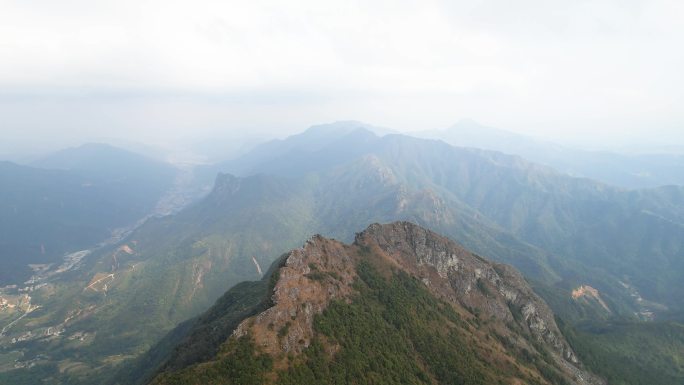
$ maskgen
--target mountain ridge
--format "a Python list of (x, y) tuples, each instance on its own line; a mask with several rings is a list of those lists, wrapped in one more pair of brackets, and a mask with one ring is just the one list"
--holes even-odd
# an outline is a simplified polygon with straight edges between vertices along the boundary
[[(516, 157), (489, 151), (457, 148), (436, 140), (421, 140), (396, 134), (374, 139), (360, 155), (335, 160), (316, 172), (295, 172), (284, 176), (255, 164), (257, 172), (242, 176), (224, 175), (215, 178), (216, 187), (208, 197), (175, 215), (152, 219), (115, 248), (94, 253), (68, 284), (55, 282), (55, 288), (66, 291), (59, 297), (46, 297), (50, 292), (42, 289), (34, 293), (38, 304), (51, 304), (21, 320), (0, 343), (24, 353), (27, 361), (39, 351), (59, 378), (58, 365), (78, 364), (68, 382), (84, 381), (99, 372), (106, 377), (110, 362), (120, 362), (122, 351), (132, 358), (151, 346), (178, 323), (199, 314), (236, 283), (261, 276), (253, 261), (265, 267), (286, 250), (296, 247), (314, 232), (351, 243), (355, 230), (374, 222), (410, 221), (449, 236), (479, 254), (518, 267), (568, 325), (593, 317), (609, 321), (613, 317), (655, 319), (676, 313), (681, 284), (679, 273), (681, 234), (682, 211), (677, 208), (683, 194), (677, 187), (650, 191), (628, 191), (585, 179), (573, 178)], [(610, 311), (572, 299), (571, 292), (584, 284), (597, 289)], [(69, 314), (80, 314), (66, 323), (67, 336), (53, 338), (48, 346), (42, 337), (10, 346), (10, 341), (30, 331), (34, 337), (63, 325)], [(303, 152), (294, 164), (317, 164), (320, 153)], [(79, 333), (89, 333), (89, 341), (74, 342), (66, 337)], [(114, 274), (104, 282), (83, 290), (100, 278)]]
[[(361, 285), (373, 285), (373, 280), (389, 281), (415, 279), (415, 284), (405, 283), (412, 287), (424, 287), (436, 300), (454, 305), (456, 326), (441, 326), (474, 339), (470, 344), (488, 344), (477, 330), (481, 328), (488, 333), (510, 333), (496, 337), (510, 345), (491, 344), (504, 350), (501, 354), (516, 362), (519, 352), (532, 356), (547, 354), (545, 361), (537, 363), (545, 368), (534, 375), (527, 372), (536, 372), (534, 364), (527, 363), (522, 371), (501, 368), (501, 378), (514, 379), (518, 376), (534, 383), (565, 381), (574, 384), (601, 384), (601, 380), (579, 368), (579, 361), (556, 326), (551, 311), (542, 300), (533, 293), (520, 274), (510, 267), (488, 262), (449, 240), (409, 222), (396, 222), (386, 225), (373, 224), (356, 236), (353, 244), (348, 245), (316, 235), (310, 238), (303, 247), (287, 253), (276, 265), (275, 275), (270, 278), (272, 294), (269, 307), (258, 314), (244, 319), (235, 329), (214, 358), (161, 371), (151, 383), (158, 384), (220, 383), (239, 381), (240, 375), (234, 378), (215, 366), (231, 357), (230, 346), (251, 340), (260, 360), (267, 354), (272, 371), (259, 378), (265, 383), (286, 383), (293, 378), (305, 379), (310, 370), (321, 375), (326, 370), (306, 366), (316, 350), (322, 348), (332, 355), (328, 365), (342, 365), (344, 353), (350, 346), (332, 336), (322, 337), (322, 321), (329, 307), (336, 309), (362, 300), (358, 297), (365, 290)], [(439, 371), (427, 355), (426, 368), (422, 383), (430, 376), (440, 384), (463, 376), (464, 384), (481, 383), (471, 377), (473, 373), (462, 367), (448, 375)], [(509, 361), (490, 361), (474, 348), (463, 354), (475, 360), (471, 369), (477, 371), (486, 367), (496, 367)], [(374, 275), (371, 281), (363, 270), (366, 263)], [(488, 372), (483, 378), (500, 378)], [(400, 329), (390, 328), (391, 333), (402, 333)], [(338, 322), (335, 317), (324, 322)]]
[(533, 162), (546, 165), (569, 175), (590, 178), (614, 185), (632, 189), (657, 187), (663, 185), (684, 185), (684, 154), (624, 154), (607, 151), (584, 150), (545, 141), (508, 131), (483, 125), (471, 120), (465, 119), (444, 130), (431, 130), (411, 133), (412, 136), (442, 140), (452, 145), (498, 151), (508, 154), (515, 154)]

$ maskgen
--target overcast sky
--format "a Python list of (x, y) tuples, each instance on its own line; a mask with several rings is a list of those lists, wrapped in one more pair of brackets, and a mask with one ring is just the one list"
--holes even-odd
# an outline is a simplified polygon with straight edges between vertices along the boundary
[(562, 141), (580, 143), (684, 143), (684, 1), (593, 0), (409, 1), (302, 1), (44, 0), (0, 0), (0, 141), (6, 147), (21, 143), (112, 137), (151, 142), (189, 140), (214, 134), (235, 135), (251, 132), (285, 135), (322, 122), (353, 119), (406, 131), (442, 128), (468, 117), (491, 126)]

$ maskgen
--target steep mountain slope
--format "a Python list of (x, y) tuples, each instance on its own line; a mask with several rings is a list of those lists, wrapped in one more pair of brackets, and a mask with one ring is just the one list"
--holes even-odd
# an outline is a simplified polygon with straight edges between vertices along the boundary
[(178, 171), (170, 164), (155, 160), (142, 155), (106, 144), (96, 143), (88, 143), (78, 147), (61, 150), (32, 163), (31, 166), (40, 168), (66, 170), (91, 178), (107, 181), (107, 187), (126, 197), (137, 204), (152, 207), (156, 204), (160, 196), (170, 188)]
[(507, 131), (481, 125), (471, 120), (464, 120), (447, 129), (413, 133), (417, 137), (440, 139), (452, 145), (498, 151), (509, 154), (518, 155), (533, 162), (546, 165), (568, 174), (580, 177), (586, 177), (628, 188), (646, 188), (667, 185), (684, 185), (684, 155), (660, 154), (627, 155), (608, 152), (590, 151), (575, 149), (537, 140)]
[[(455, 148), (438, 141), (416, 139), (399, 135), (390, 135), (380, 138), (365, 132), (364, 140), (352, 145), (342, 139), (329, 144), (330, 151), (298, 153), (296, 157), (284, 157), (274, 161), (249, 160), (246, 175), (257, 173), (280, 174), (282, 169), (288, 169), (287, 175), (304, 175), (312, 169), (298, 165), (305, 164), (323, 168), (318, 174), (359, 175), (360, 179), (367, 174), (353, 170), (362, 162), (372, 162), (385, 176), (386, 182), (411, 190), (429, 193), (434, 203), (443, 202), (442, 207), (424, 210), (422, 215), (451, 211), (454, 217), (468, 218), (460, 223), (484, 222), (491, 228), (498, 228), (529, 244), (546, 251), (554, 274), (566, 280), (563, 287), (567, 291), (587, 282), (623, 304), (613, 304), (623, 312), (639, 311), (639, 306), (624, 306), (633, 294), (623, 288), (627, 284), (652, 301), (661, 302), (674, 309), (681, 307), (679, 299), (684, 293), (684, 285), (679, 273), (684, 259), (683, 227), (684, 187), (665, 187), (652, 190), (627, 191), (586, 179), (570, 177), (545, 167), (529, 163), (520, 158), (499, 153), (474, 149)], [(454, 234), (430, 220), (421, 223), (444, 232), (475, 249), (466, 239), (466, 233)], [(352, 194), (341, 194), (340, 197), (353, 197), (361, 193), (367, 200), (373, 193), (357, 187)], [(507, 260), (528, 273), (528, 267)], [(337, 165), (330, 165), (330, 159), (335, 159)], [(354, 135), (363, 135), (357, 128)], [(498, 259), (498, 253), (488, 253)], [(339, 184), (343, 191), (348, 185)], [(440, 219), (438, 214), (431, 219)]]
[(562, 266), (558, 266), (558, 272), (567, 277), (576, 273), (586, 274), (590, 268), (611, 276), (612, 289), (604, 282), (589, 282), (599, 284), (603, 290), (621, 290), (618, 281), (634, 286), (645, 297), (675, 308), (682, 307), (680, 299), (684, 293), (684, 285), (680, 275), (684, 258), (684, 229), (680, 212), (667, 209), (673, 206), (681, 206), (682, 188), (671, 187), (666, 195), (658, 191), (629, 192), (588, 180), (568, 177), (545, 168), (528, 163), (519, 158), (477, 150), (457, 149), (443, 144), (412, 140), (405, 137), (391, 136), (384, 139), (377, 152), (382, 160), (399, 175), (403, 175), (413, 185), (425, 186), (462, 202), (515, 235), (520, 239), (550, 252), (558, 263), (580, 264), (567, 270)]
[[(298, 202), (300, 189), (283, 181), (255, 177), (226, 183), (224, 187), (236, 187), (239, 192), (223, 191), (224, 183), (218, 183), (216, 192), (203, 204), (172, 217), (154, 218), (133, 233), (123, 244), (99, 250), (85, 260), (81, 267), (66, 276), (47, 281), (45, 285), (32, 293), (33, 304), (41, 307), (17, 322), (0, 337), (2, 351), (21, 352), (22, 363), (38, 358), (45, 371), (71, 384), (79, 380), (89, 384), (101, 370), (140, 353), (178, 323), (204, 310), (224, 291), (247, 276), (259, 276), (251, 257), (256, 255), (261, 260), (294, 246), (292, 239), (302, 239), (312, 232), (292, 222), (282, 222), (288, 218), (305, 218), (304, 208)], [(285, 200), (292, 196), (289, 207)], [(278, 224), (269, 229), (267, 223)], [(65, 366), (70, 368), (66, 371), (59, 369)]]
[[(374, 222), (408, 220), (451, 237), (479, 254), (516, 266), (571, 327), (584, 319), (645, 318), (673, 316), (681, 305), (682, 282), (681, 277), (681, 189), (670, 188), (647, 191), (625, 191), (584, 179), (572, 178), (511, 156), (485, 151), (452, 147), (442, 142), (392, 135), (379, 138), (356, 128), (351, 135), (366, 138), (359, 145), (342, 133), (324, 145), (325, 151), (286, 152), (275, 160), (245, 162), (248, 176), (219, 175), (212, 193), (202, 201), (176, 215), (149, 221), (120, 244), (94, 252), (68, 279), (52, 280), (31, 295), (39, 309), (18, 320), (0, 338), (0, 369), (37, 362), (35, 368), (58, 383), (88, 383), (108, 378), (116, 364), (141, 354), (178, 323), (200, 313), (236, 282), (261, 278), (263, 270), (285, 250), (295, 247), (314, 232), (346, 241), (353, 241), (353, 231)], [(572, 298), (572, 291), (581, 286), (594, 287), (608, 311), (597, 301)], [(24, 370), (9, 372), (16, 378)], [(354, 145), (355, 151), (342, 150)]]
[(0, 286), (22, 283), (33, 273), (28, 264), (38, 265), (33, 270), (47, 268), (44, 264), (61, 263), (65, 253), (82, 250), (110, 238), (114, 229), (130, 225), (151, 212), (162, 195), (171, 186), (175, 173), (174, 168), (123, 151), (101, 146), (88, 146), (73, 150), (66, 150), (43, 163), (55, 167), (49, 170), (17, 165), (6, 162), (0, 163), (0, 264)]
[[(198, 171), (197, 183), (211, 183), (217, 173), (229, 173), (234, 175), (243, 176), (265, 173), (290, 176), (300, 176), (310, 172), (321, 171), (342, 163), (366, 153), (369, 147), (379, 135), (392, 134), (391, 130), (385, 129), (354, 121), (342, 121), (329, 124), (314, 125), (302, 133), (290, 136), (282, 140), (278, 139), (266, 142), (257, 146), (242, 156), (210, 166), (200, 167)], [(312, 157), (318, 160), (313, 163), (309, 161)]]
[(508, 266), (489, 263), (447, 239), (407, 222), (399, 222), (387, 225), (373, 225), (358, 235), (352, 246), (318, 236), (311, 238), (304, 246), (289, 253), (277, 265), (268, 285), (262, 283), (264, 310), (241, 321), (227, 337), (224, 328), (215, 329), (224, 337), (203, 348), (213, 352), (188, 359), (186, 353), (207, 342), (207, 321), (215, 322), (220, 308), (222, 318), (233, 319), (234, 307), (225, 307), (222, 300), (186, 332), (183, 344), (177, 348), (152, 382), (156, 384), (269, 383), (291, 384), (368, 382), (388, 384), (411, 383), (480, 384), (503, 383), (554, 384), (585, 384), (602, 382), (579, 368), (577, 359), (555, 324), (553, 315), (544, 302), (533, 293), (520, 274)]
[[(107, 377), (106, 369), (123, 358), (136, 356), (178, 323), (203, 311), (227, 289), (246, 278), (255, 279), (261, 277), (260, 266), (268, 266), (282, 251), (297, 246), (318, 228), (330, 235), (351, 239), (353, 232), (346, 229), (364, 226), (373, 221), (385, 221), (401, 218), (424, 222), (463, 236), (481, 252), (491, 251), (502, 260), (516, 261), (538, 277), (554, 281), (542, 252), (513, 238), (500, 229), (461, 214), (428, 191), (416, 191), (393, 181), (372, 157), (351, 165), (347, 171), (339, 170), (325, 176), (290, 179), (262, 175), (244, 178), (223, 175), (217, 178), (215, 189), (204, 201), (174, 216), (153, 219), (137, 230), (120, 246), (101, 250), (89, 257), (85, 266), (69, 276), (68, 281), (53, 281), (33, 294), (34, 303), (44, 307), (17, 322), (0, 340), (3, 349), (22, 352), (25, 363), (40, 354), (43, 366), (56, 368), (69, 364), (75, 369), (54, 375), (58, 378), (69, 378), (69, 383), (92, 380), (98, 372)], [(71, 336), (84, 334), (89, 338), (74, 341)], [(44, 336), (51, 331), (60, 330), (60, 336)], [(24, 340), (20, 343), (10, 342), (20, 338)]]
[(588, 322), (573, 329), (565, 328), (565, 334), (571, 343), (581, 354), (583, 362), (596, 373), (607, 379), (608, 384), (658, 384), (667, 385), (684, 383), (684, 324), (670, 321), (641, 323), (621, 321), (609, 322)]

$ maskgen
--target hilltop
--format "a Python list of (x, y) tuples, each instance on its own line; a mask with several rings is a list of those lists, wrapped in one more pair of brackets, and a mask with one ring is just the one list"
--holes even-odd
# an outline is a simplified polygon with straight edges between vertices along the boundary
[(171, 333), (180, 344), (170, 354), (151, 384), (262, 384), (348, 383), (352, 378), (359, 383), (470, 384), (513, 383), (540, 384), (596, 384), (602, 382), (584, 370), (555, 323), (552, 311), (532, 290), (520, 274), (512, 267), (487, 261), (448, 239), (408, 222), (396, 222), (385, 225), (373, 224), (347, 244), (320, 236), (311, 237), (303, 247), (285, 254), (263, 280), (261, 298), (254, 297), (251, 305), (233, 306), (245, 296), (232, 293), (254, 285), (238, 285), (189, 328)]

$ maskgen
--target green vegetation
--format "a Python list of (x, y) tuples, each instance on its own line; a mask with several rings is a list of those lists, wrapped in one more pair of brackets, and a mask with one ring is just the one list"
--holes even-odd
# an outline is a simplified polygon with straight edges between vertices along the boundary
[[(55, 282), (57, 294), (13, 330), (18, 333), (24, 325), (51, 326), (61, 323), (69, 312), (95, 307), (87, 317), (69, 325), (68, 332), (82, 331), (98, 333), (83, 343), (60, 339), (11, 346), (24, 352), (26, 361), (43, 352), (52, 362), (79, 361), (103, 372), (86, 374), (85, 379), (111, 376), (110, 356), (142, 354), (179, 323), (202, 312), (231, 287), (242, 280), (259, 278), (251, 258), (255, 257), (263, 267), (284, 251), (298, 246), (315, 232), (347, 241), (368, 223), (410, 220), (445, 235), (487, 258), (512, 264), (526, 275), (555, 311), (573, 325), (582, 320), (629, 319), (638, 310), (631, 295), (618, 281), (626, 279), (646, 300), (663, 303), (683, 320), (681, 300), (684, 295), (684, 254), (682, 189), (673, 187), (639, 192), (617, 190), (591, 181), (571, 178), (508, 156), (469, 149), (458, 149), (439, 143), (392, 135), (380, 139), (364, 136), (364, 140), (331, 144), (332, 151), (315, 152), (273, 148), (261, 155), (278, 155), (260, 163), (246, 155), (241, 170), (265, 173), (242, 178), (219, 175), (214, 191), (203, 201), (174, 216), (151, 220), (127, 239), (136, 242), (135, 255), (118, 257), (122, 267), (106, 295), (83, 290), (95, 273), (112, 271), (111, 249), (92, 254), (81, 271), (68, 276), (68, 283)], [(118, 199), (138, 196), (131, 190), (135, 184), (85, 176), (88, 171), (44, 171), (26, 178), (24, 185), (6, 182), (15, 171), (10, 167), (0, 193), (0, 239), (0, 247), (11, 245), (11, 255), (41, 255), (39, 239), (46, 239), (47, 250), (63, 250), (99, 237), (115, 220), (87, 209), (94, 199), (91, 192), (102, 198), (98, 205), (109, 207), (111, 216), (123, 215), (141, 206), (120, 203)], [(20, 218), (47, 218), (49, 227), (70, 233), (37, 237), (41, 227), (25, 233), (32, 244), (30, 250), (12, 247), (14, 229), (26, 225)], [(568, 297), (571, 289), (582, 284), (595, 286), (614, 314), (606, 316), (600, 306), (585, 305)], [(0, 276), (23, 266), (19, 259), (5, 259), (10, 265), (0, 266)], [(312, 269), (309, 278), (322, 281), (333, 277)], [(676, 373), (680, 368), (674, 361), (665, 372)], [(75, 221), (67, 223), (52, 220), (68, 216)], [(47, 247), (55, 238), (66, 243)], [(604, 339), (605, 344), (618, 344), (617, 339)], [(485, 284), (477, 287), (486, 293)], [(96, 228), (82, 224), (104, 225)]]
[(256, 354), (253, 343), (247, 335), (236, 340), (231, 340), (223, 349), (224, 357), (208, 365), (202, 366), (200, 370), (179, 372), (172, 375), (162, 375), (152, 383), (162, 383), (170, 385), (187, 385), (191, 384), (204, 385), (260, 385), (264, 383), (266, 373), (270, 372), (273, 366), (272, 358), (266, 354)]
[[(100, 250), (88, 257), (88, 265), (55, 285), (60, 294), (51, 297), (45, 307), (25, 318), (25, 322), (13, 329), (18, 333), (26, 323), (45, 327), (57, 325), (65, 319), (67, 314), (91, 307), (95, 310), (86, 317), (71, 321), (65, 335), (46, 344), (41, 339), (7, 347), (24, 353), (23, 361), (27, 361), (43, 353), (55, 369), (61, 362), (75, 361), (84, 364), (77, 381), (56, 370), (51, 374), (68, 384), (102, 382), (111, 378), (122, 360), (129, 361), (151, 348), (178, 324), (203, 312), (235, 284), (248, 278), (260, 278), (250, 257), (255, 256), (262, 264), (269, 263), (284, 251), (300, 245), (313, 231), (289, 222), (291, 218), (302, 218), (304, 211), (296, 198), (288, 205), (284, 204), (287, 196), (297, 196), (300, 191), (288, 192), (292, 187), (285, 182), (266, 187), (261, 184), (271, 182), (266, 178), (255, 178), (241, 183), (240, 198), (223, 200), (226, 196), (220, 193), (208, 198), (206, 205), (198, 205), (175, 216), (153, 219), (133, 233), (127, 242), (135, 250), (133, 255), (118, 253), (117, 261), (121, 267), (116, 273), (117, 279), (110, 284), (106, 296), (102, 293), (84, 289), (95, 272), (111, 272), (114, 247)], [(87, 341), (69, 340), (67, 336), (80, 331), (90, 333)]]
[(339, 279), (338, 275), (334, 272), (328, 272), (314, 271), (312, 272), (305, 275), (305, 276), (310, 279), (317, 281), (322, 281), (328, 278)]
[(684, 383), (684, 324), (672, 322), (601, 322), (599, 323), (585, 323), (576, 328), (563, 327), (564, 333), (584, 364), (594, 372), (606, 378), (611, 385), (671, 385)]
[(89, 145), (76, 149), (66, 150), (37, 164), (38, 168), (23, 166), (7, 162), (0, 162), (0, 264), (0, 286), (24, 282), (31, 274), (26, 264), (61, 262), (63, 254), (92, 247), (110, 237), (112, 229), (130, 225), (150, 213), (163, 193), (172, 186), (176, 170), (172, 167), (126, 151), (103, 145)]
[[(358, 268), (361, 279), (356, 286), (360, 294), (349, 304), (343, 301), (333, 302), (314, 322), (315, 331), (326, 338), (317, 338), (306, 351), (304, 360), (279, 376), (279, 383), (284, 385), (309, 384), (430, 384), (433, 378), (442, 384), (494, 384), (504, 376), (497, 375), (498, 369), (486, 365), (469, 344), (462, 330), (466, 325), (449, 305), (440, 302), (431, 295), (420, 282), (401, 272), (390, 279), (384, 279), (370, 264), (362, 262)], [(340, 350), (332, 357), (325, 351), (324, 342), (340, 346)]]
[(0, 384), (16, 384), (20, 383), (33, 384), (39, 384), (47, 379), (50, 379), (53, 374), (57, 371), (57, 368), (52, 365), (42, 365), (40, 364), (30, 369), (21, 369), (5, 372), (0, 372)]
[(252, 282), (243, 282), (230, 289), (208, 310), (201, 315), (183, 323), (174, 329), (146, 353), (134, 361), (134, 363), (123, 367), (110, 383), (115, 384), (133, 384), (146, 383), (158, 370), (175, 371), (197, 363), (209, 360), (220, 352), (221, 346), (229, 337), (240, 322), (244, 319), (262, 311), (271, 305), (269, 295), (277, 281), (279, 274), (279, 269), (285, 261), (284, 255), (273, 264), (264, 277), (260, 281)]
[(291, 323), (288, 321), (286, 324), (281, 327), (282, 328), (278, 330), (278, 334), (277, 334), (279, 338), (283, 338), (284, 337), (288, 334)]
[[(520, 366), (511, 364), (504, 359), (505, 353), (492, 354), (491, 342), (478, 341), (473, 335), (471, 328), (450, 305), (435, 298), (422, 283), (402, 271), (392, 273), (387, 277), (380, 273), (371, 263), (363, 261), (356, 267), (360, 278), (355, 284), (356, 293), (349, 302), (341, 300), (332, 302), (314, 321), (314, 338), (301, 355), (280, 355), (271, 359), (286, 362), (287, 369), (277, 369), (274, 377), (269, 373), (275, 365), (255, 348), (248, 338), (230, 339), (214, 358), (175, 370), (166, 370), (151, 383), (172, 385), (207, 384), (248, 384), (264, 378), (276, 378), (279, 385), (337, 384), (444, 384), (469, 385), (508, 384), (511, 378), (519, 378), (530, 384), (541, 384), (541, 379), (520, 370)], [(520, 359), (519, 363), (539, 371), (550, 383), (565, 384), (565, 378), (541, 356), (526, 350), (528, 361)], [(289, 321), (277, 333), (281, 339), (289, 333)], [(509, 353), (517, 354), (516, 348), (510, 346)], [(240, 374), (231, 371), (235, 368), (242, 368)]]

